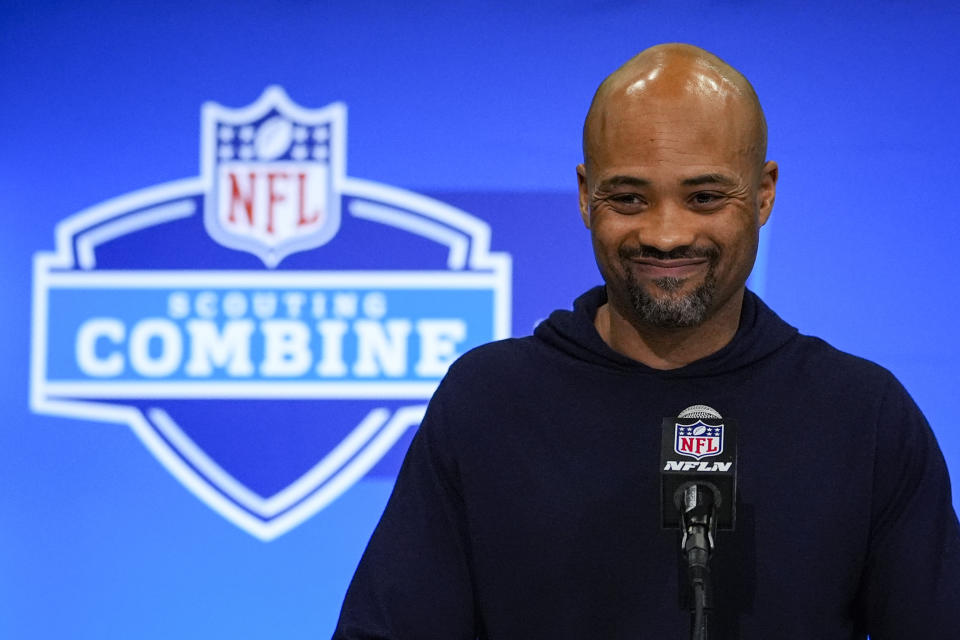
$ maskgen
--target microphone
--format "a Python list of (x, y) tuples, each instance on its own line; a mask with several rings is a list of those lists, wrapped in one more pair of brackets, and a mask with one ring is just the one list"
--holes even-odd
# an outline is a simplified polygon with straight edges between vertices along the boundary
[(710, 555), (715, 547), (715, 533), (718, 528), (732, 530), (735, 525), (736, 469), (737, 450), (735, 422), (724, 420), (717, 411), (705, 405), (694, 405), (681, 411), (677, 417), (665, 418), (662, 423), (661, 458), (661, 491), (662, 523), (665, 528), (680, 528), (682, 532), (681, 548), (687, 561), (688, 574), (693, 592), (694, 615), (691, 624), (691, 637), (695, 640), (707, 640), (706, 610), (712, 607), (712, 589), (709, 565)]
[(685, 506), (692, 500), (698, 504), (712, 495), (713, 501), (712, 529), (731, 530), (735, 528), (736, 467), (737, 455), (736, 422), (730, 419), (724, 420), (717, 411), (705, 405), (694, 405), (685, 409), (677, 416), (663, 419), (660, 457), (662, 524), (663, 528), (676, 528), (682, 524), (682, 514), (693, 508)]

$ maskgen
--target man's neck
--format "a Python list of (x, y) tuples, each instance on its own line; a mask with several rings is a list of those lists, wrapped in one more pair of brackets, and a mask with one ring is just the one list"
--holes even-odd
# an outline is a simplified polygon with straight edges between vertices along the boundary
[(742, 290), (724, 303), (699, 326), (683, 328), (663, 328), (631, 321), (626, 315), (619, 312), (609, 301), (598, 309), (594, 322), (597, 331), (606, 344), (616, 351), (648, 366), (656, 369), (667, 370), (679, 368), (717, 352), (731, 341), (738, 329), (744, 294)]

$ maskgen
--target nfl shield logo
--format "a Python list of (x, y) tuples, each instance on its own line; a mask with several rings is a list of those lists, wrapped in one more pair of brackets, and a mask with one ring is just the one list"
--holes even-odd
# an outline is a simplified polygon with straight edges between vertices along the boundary
[(678, 454), (695, 458), (699, 460), (705, 457), (717, 456), (723, 452), (723, 425), (711, 426), (699, 420), (694, 423), (685, 425), (676, 422), (675, 441), (675, 450)]
[(207, 181), (207, 205), (204, 221), (209, 233), (219, 244), (256, 254), (268, 267), (273, 268), (287, 255), (321, 246), (334, 238), (340, 226), (340, 186), (345, 172), (344, 147), (346, 110), (341, 102), (319, 109), (306, 109), (293, 103), (281, 87), (268, 88), (257, 102), (245, 108), (231, 109), (212, 102), (203, 106), (202, 156), (203, 174)]

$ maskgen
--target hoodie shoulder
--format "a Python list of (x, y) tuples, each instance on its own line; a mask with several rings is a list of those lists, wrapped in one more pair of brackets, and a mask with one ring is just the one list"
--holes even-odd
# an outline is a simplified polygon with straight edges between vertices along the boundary
[(885, 388), (890, 385), (901, 386), (894, 374), (880, 364), (841, 350), (818, 337), (797, 333), (796, 337), (785, 346), (786, 357), (795, 364), (797, 373), (805, 373), (845, 387), (853, 381), (860, 387), (873, 390)]
[(518, 338), (510, 338), (496, 341), (478, 346), (461, 355), (450, 367), (444, 381), (463, 382), (469, 384), (487, 383), (493, 380), (522, 375), (537, 360), (536, 347), (533, 336)]

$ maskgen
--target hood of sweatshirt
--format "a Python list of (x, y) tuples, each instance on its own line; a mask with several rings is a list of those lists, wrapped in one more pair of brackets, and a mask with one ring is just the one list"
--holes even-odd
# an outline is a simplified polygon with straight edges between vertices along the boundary
[(535, 337), (579, 360), (622, 370), (651, 373), (664, 377), (690, 377), (723, 373), (749, 365), (771, 354), (798, 335), (797, 329), (783, 321), (752, 292), (746, 290), (738, 329), (730, 343), (715, 353), (677, 369), (661, 370), (650, 367), (615, 351), (606, 344), (595, 329), (594, 321), (598, 308), (608, 300), (604, 286), (597, 286), (575, 299), (573, 310), (556, 310), (535, 329)]

